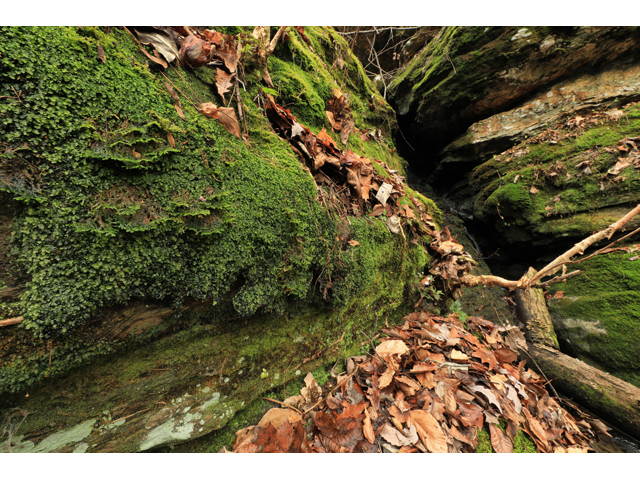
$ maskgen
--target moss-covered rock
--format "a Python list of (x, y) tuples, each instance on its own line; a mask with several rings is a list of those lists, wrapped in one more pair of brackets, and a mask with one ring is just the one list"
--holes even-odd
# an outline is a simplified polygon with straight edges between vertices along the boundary
[[(611, 224), (629, 210), (628, 206), (640, 202), (640, 169), (633, 165), (634, 151), (619, 143), (627, 138), (640, 135), (640, 104), (630, 104), (619, 109), (592, 112), (584, 117), (577, 116), (554, 129), (549, 129), (520, 143), (476, 167), (471, 174), (469, 184), (473, 193), (473, 204), (470, 212), (476, 219), (495, 225), (503, 244), (518, 244), (549, 245), (554, 243), (565, 244), (573, 239), (587, 236)], [(615, 165), (627, 156), (629, 161), (627, 166), (618, 172)], [(635, 218), (626, 228), (633, 228), (639, 222)]]
[(640, 39), (635, 29), (619, 27), (446, 27), (414, 58), (394, 80), (390, 88), (390, 101), (397, 109), (402, 130), (409, 142), (424, 158), (424, 151), (434, 154), (467, 129), (472, 124), (499, 112), (511, 109), (518, 103), (545, 86), (620, 58), (634, 56), (640, 48)]
[[(11, 266), (17, 271), (0, 288), (11, 290), (3, 316), (23, 315), (20, 326), (0, 329), (0, 387), (2, 407), (19, 406), (29, 412), (19, 449), (143, 450), (196, 437), (223, 426), (231, 416), (265, 391), (302, 372), (359, 348), (358, 332), (381, 320), (407, 312), (412, 288), (429, 260), (424, 248), (390, 233), (382, 220), (370, 217), (341, 218), (318, 199), (316, 183), (290, 147), (273, 132), (261, 108), (256, 72), (248, 61), (238, 96), (242, 106), (241, 128), (247, 139), (238, 139), (195, 108), (202, 102), (222, 103), (215, 86), (215, 68), (151, 67), (132, 36), (122, 28), (3, 28), (0, 37), (0, 96), (20, 96), (0, 101), (0, 189), (9, 193), (17, 208), (4, 220), (3, 233), (11, 225)], [(288, 42), (281, 43), (268, 61), (278, 101), (290, 108), (314, 132), (331, 127), (323, 111), (335, 88), (347, 95), (359, 130), (377, 132), (377, 142), (352, 133), (347, 148), (403, 169), (389, 134), (394, 125), (394, 113), (369, 81), (342, 38), (332, 30), (318, 27), (305, 30), (310, 45), (291, 27)], [(47, 437), (85, 422), (86, 417), (100, 419), (80, 442), (48, 448)], [(193, 411), (164, 408), (171, 400), (191, 396)], [(181, 100), (182, 119), (165, 84), (170, 82)], [(153, 438), (144, 438), (145, 427), (158, 420)], [(110, 421), (102, 410), (118, 411)]]
[(630, 251), (595, 257), (579, 265), (579, 269), (585, 272), (565, 283), (553, 285), (550, 289), (550, 293), (563, 292), (562, 298), (550, 298), (549, 305), (555, 328), (563, 350), (590, 364), (622, 379), (640, 388), (640, 358), (638, 354), (640, 331), (640, 315), (637, 307), (640, 301), (640, 263), (637, 246), (629, 249)]

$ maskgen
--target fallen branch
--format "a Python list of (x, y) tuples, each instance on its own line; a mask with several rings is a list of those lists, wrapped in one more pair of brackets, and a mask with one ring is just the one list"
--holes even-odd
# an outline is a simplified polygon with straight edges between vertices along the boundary
[(635, 208), (628, 213), (619, 220), (611, 225), (606, 229), (596, 233), (578, 243), (572, 248), (558, 257), (541, 270), (528, 282), (527, 286), (532, 285), (543, 277), (552, 275), (558, 271), (562, 266), (570, 262), (572, 257), (578, 254), (583, 254), (586, 249), (593, 244), (605, 238), (610, 239), (613, 234), (622, 227), (630, 220), (640, 212), (640, 203)]
[(20, 323), (24, 320), (22, 316), (19, 317), (17, 317), (4, 320), (0, 320), (0, 327), (3, 327), (12, 325)]
[[(620, 229), (634, 217), (640, 213), (640, 204), (620, 219), (605, 229), (592, 235), (576, 244), (570, 249), (545, 266), (532, 277), (525, 275), (518, 280), (509, 280), (493, 275), (472, 275), (465, 272), (456, 279), (462, 286), (473, 287), (480, 285), (497, 286), (513, 290), (517, 289), (540, 288), (569, 279), (583, 272), (579, 270), (566, 273), (566, 265), (580, 263), (597, 255), (608, 253), (619, 250), (610, 248), (615, 244), (639, 232), (639, 228), (620, 239), (584, 258), (577, 261), (571, 259), (576, 255), (582, 255), (589, 246), (605, 238), (610, 239), (613, 234)], [(561, 269), (562, 274), (543, 282), (539, 281), (545, 277), (552, 276)], [(434, 248), (438, 250), (438, 245)]]

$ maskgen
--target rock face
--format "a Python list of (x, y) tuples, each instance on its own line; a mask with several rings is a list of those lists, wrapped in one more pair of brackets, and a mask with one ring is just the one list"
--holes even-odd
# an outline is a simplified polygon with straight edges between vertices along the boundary
[[(577, 241), (613, 223), (640, 202), (640, 103), (640, 36), (636, 28), (507, 28), (447, 27), (401, 73), (392, 86), (392, 103), (398, 108), (400, 129), (417, 153), (408, 156), (411, 170), (429, 176), (428, 180), (466, 222), (484, 251), (498, 253), (488, 262), (497, 274), (518, 279), (529, 266), (539, 268)], [(555, 326), (561, 346), (570, 353), (637, 385), (637, 331), (630, 327), (637, 315), (624, 306), (636, 302), (630, 280), (635, 278), (635, 257), (631, 252), (622, 258), (614, 257), (578, 265), (586, 273), (553, 290), (565, 290), (565, 297), (551, 300)], [(639, 218), (626, 225), (626, 233), (640, 226)]]
[(547, 27), (543, 28), (491, 27), (445, 27), (397, 77), (390, 87), (390, 101), (397, 111), (400, 126), (409, 143), (423, 156), (435, 154), (474, 123), (510, 109), (537, 92), (563, 80), (637, 54), (640, 47), (640, 37), (635, 29), (619, 27)]
[[(418, 298), (413, 289), (429, 259), (423, 246), (390, 232), (382, 217), (371, 217), (367, 197), (349, 203), (353, 215), (344, 214), (351, 190), (345, 180), (341, 198), (318, 185), (290, 144), (275, 133), (265, 115), (259, 67), (252, 59), (259, 42), (249, 29), (228, 28), (226, 41), (239, 34), (248, 53), (235, 94), (219, 84), (222, 76), (235, 87), (234, 77), (217, 65), (192, 69), (173, 64), (166, 69), (123, 28), (3, 28), (0, 37), (0, 176), (3, 201), (0, 211), (0, 319), (23, 316), (22, 324), (0, 328), (0, 408), (14, 408), (27, 415), (26, 421), (2, 426), (11, 438), (0, 438), (1, 451), (138, 451), (181, 442), (220, 428), (237, 412), (268, 390), (361, 348), (357, 330), (370, 331), (380, 316), (401, 317)], [(388, 135), (395, 114), (369, 81), (343, 39), (329, 28), (308, 28), (303, 35), (291, 26), (267, 62), (276, 90), (270, 91), (314, 136), (326, 129), (324, 142), (339, 144), (353, 158), (376, 158), (398, 171), (403, 167)], [(327, 104), (338, 93), (349, 101), (352, 133), (341, 136), (331, 130)], [(430, 200), (411, 191), (411, 205), (403, 205), (405, 213), (429, 209)], [(238, 131), (203, 113), (215, 111), (227, 118), (238, 117)], [(392, 179), (388, 170), (376, 162), (373, 176)]]

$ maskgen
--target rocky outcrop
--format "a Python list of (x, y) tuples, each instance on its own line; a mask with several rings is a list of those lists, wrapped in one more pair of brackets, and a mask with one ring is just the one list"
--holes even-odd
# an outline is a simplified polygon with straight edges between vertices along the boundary
[[(496, 253), (488, 262), (496, 274), (519, 279), (529, 266), (538, 268), (581, 239), (612, 224), (640, 202), (640, 60), (640, 36), (635, 28), (614, 27), (546, 28), (447, 28), (434, 39), (394, 82), (392, 100), (398, 108), (400, 129), (417, 153), (409, 157), (411, 170), (425, 174), (436, 191), (446, 196), (453, 210), (462, 217), (483, 250)], [(574, 266), (586, 272), (554, 288), (551, 293), (565, 292), (549, 300), (558, 339), (563, 350), (638, 386), (636, 356), (638, 332), (632, 327), (636, 313), (626, 307), (637, 302), (629, 282), (637, 276), (633, 251)], [(634, 218), (618, 237), (640, 227), (640, 220)], [(631, 249), (638, 238), (631, 237), (626, 244)]]
[[(446, 27), (407, 65), (390, 86), (390, 100), (398, 112), (398, 120), (404, 136), (416, 152), (416, 156), (434, 155), (474, 123), (511, 109), (540, 90), (581, 73), (605, 66), (616, 60), (626, 60), (640, 51), (640, 37), (634, 28), (616, 27)], [(405, 147), (408, 157), (413, 150)]]

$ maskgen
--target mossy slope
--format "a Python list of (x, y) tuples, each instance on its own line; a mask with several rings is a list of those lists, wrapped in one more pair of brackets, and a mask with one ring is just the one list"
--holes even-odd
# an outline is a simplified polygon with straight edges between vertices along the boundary
[[(259, 93), (256, 71), (246, 64), (244, 88), (240, 88), (247, 141), (239, 140), (194, 107), (202, 102), (223, 103), (216, 92), (214, 70), (150, 67), (132, 37), (121, 28), (3, 28), (0, 37), (0, 96), (21, 96), (0, 101), (0, 161), (1, 187), (19, 203), (12, 227), (12, 262), (27, 277), (26, 290), (12, 313), (25, 316), (21, 326), (1, 330), (0, 389), (5, 407), (20, 404), (32, 412), (32, 434), (49, 411), (45, 393), (38, 395), (35, 386), (44, 380), (49, 390), (62, 375), (92, 383), (102, 367), (122, 383), (119, 400), (146, 408), (156, 404), (132, 387), (136, 381), (179, 366), (164, 365), (164, 342), (178, 342), (182, 354), (204, 325), (240, 334), (244, 322), (256, 326), (250, 335), (260, 336), (271, 329), (284, 335), (262, 343), (258, 338), (251, 358), (257, 369), (234, 385), (245, 385), (237, 395), (229, 388), (227, 410), (235, 411), (254, 400), (270, 384), (259, 381), (262, 367), (269, 372), (285, 371), (288, 354), (274, 354), (273, 347), (285, 341), (285, 352), (299, 356), (298, 343), (289, 344), (294, 331), (300, 334), (304, 351), (320, 352), (314, 362), (328, 361), (323, 346), (342, 338), (338, 351), (354, 348), (359, 330), (370, 328), (380, 315), (400, 315), (408, 309), (412, 282), (416, 282), (429, 259), (423, 248), (390, 233), (380, 219), (364, 217), (341, 219), (318, 201), (315, 183), (288, 145), (274, 134), (255, 99)], [(289, 42), (279, 45), (269, 62), (273, 83), (282, 86), (277, 102), (284, 104), (302, 98), (292, 111), (315, 132), (331, 126), (321, 115), (335, 88), (348, 95), (358, 129), (383, 132), (375, 142), (352, 133), (347, 146), (357, 153), (387, 161), (392, 168), (403, 168), (388, 134), (394, 125), (393, 112), (374, 89), (342, 39), (329, 28), (307, 28), (311, 48), (289, 27)], [(213, 342), (196, 347), (200, 358), (207, 352), (218, 366), (245, 347), (227, 351), (239, 338), (220, 344)], [(75, 412), (86, 416), (110, 395), (95, 384), (89, 397)], [(155, 382), (176, 393), (188, 391), (192, 382), (177, 374)], [(163, 82), (170, 81), (180, 96), (184, 120), (180, 117)], [(123, 364), (106, 355), (125, 350), (130, 352)], [(55, 429), (73, 425), (73, 419), (60, 419)], [(156, 350), (148, 361), (140, 361), (149, 348)], [(209, 424), (199, 435), (225, 424)], [(35, 401), (24, 404), (25, 388)], [(105, 63), (98, 57), (98, 45), (105, 51)], [(102, 356), (105, 367), (91, 365)]]

